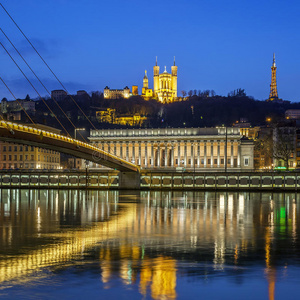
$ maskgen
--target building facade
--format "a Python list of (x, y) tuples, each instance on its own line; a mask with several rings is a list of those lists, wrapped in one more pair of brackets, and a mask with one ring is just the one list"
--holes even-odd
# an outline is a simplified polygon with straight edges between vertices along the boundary
[(167, 73), (166, 66), (164, 72), (160, 74), (160, 72), (159, 74), (160, 68), (157, 64), (157, 58), (156, 60), (156, 64), (153, 68), (153, 96), (157, 98), (159, 102), (165, 103), (169, 103), (174, 102), (177, 98), (177, 70), (178, 68), (175, 64), (175, 57), (174, 60), (174, 64), (171, 68), (171, 73)]
[(130, 96), (130, 90), (127, 86), (123, 89), (110, 89), (107, 85), (104, 89), (104, 98), (107, 99), (114, 99), (123, 98), (128, 99)]
[(195, 169), (204, 171), (241, 170), (250, 170), (254, 169), (253, 158), (254, 145), (252, 141), (246, 138), (242, 138), (239, 128), (198, 128), (167, 128), (165, 129), (122, 129), (92, 130), (89, 138), (91, 142), (103, 150), (136, 164), (146, 169), (162, 169), (193, 170)]
[(60, 101), (64, 100), (67, 95), (67, 92), (64, 90), (52, 90), (51, 93), (51, 98), (55, 99), (56, 101)]
[(147, 71), (145, 69), (145, 74), (143, 79), (142, 96), (145, 100), (147, 100), (151, 98), (153, 98), (153, 90), (149, 88), (149, 83), (147, 75)]
[(0, 169), (60, 169), (60, 153), (55, 151), (32, 146), (22, 145), (12, 143), (4, 142), (0, 142)]
[(97, 120), (101, 123), (106, 123), (123, 125), (134, 126), (142, 126), (144, 123), (148, 118), (139, 114), (129, 115), (117, 115), (116, 110), (117, 109), (113, 109), (107, 108), (108, 109), (97, 111), (96, 112), (96, 116)]

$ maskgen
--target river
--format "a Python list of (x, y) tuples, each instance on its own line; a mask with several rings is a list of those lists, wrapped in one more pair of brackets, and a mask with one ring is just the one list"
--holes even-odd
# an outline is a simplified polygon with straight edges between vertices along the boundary
[(0, 297), (8, 299), (230, 299), (295, 299), (300, 291), (300, 196), (294, 193), (217, 192), (155, 191), (126, 192), (114, 191), (52, 190), (1, 189), (0, 194)]

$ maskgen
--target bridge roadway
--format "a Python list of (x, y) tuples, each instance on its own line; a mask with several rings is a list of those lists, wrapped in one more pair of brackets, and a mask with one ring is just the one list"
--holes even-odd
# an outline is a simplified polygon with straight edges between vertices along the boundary
[(138, 166), (102, 150), (90, 144), (52, 132), (21, 124), (4, 121), (0, 121), (0, 140), (7, 142), (22, 144), (44, 148), (72, 155), (76, 157), (91, 161), (104, 166), (124, 172), (139, 172), (139, 168)]

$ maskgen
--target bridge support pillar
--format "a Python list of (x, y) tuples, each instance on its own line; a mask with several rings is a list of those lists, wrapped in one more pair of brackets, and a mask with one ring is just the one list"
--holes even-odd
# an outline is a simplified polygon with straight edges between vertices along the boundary
[(140, 189), (140, 173), (138, 172), (119, 172), (119, 189), (123, 190), (128, 189), (126, 190), (131, 190)]

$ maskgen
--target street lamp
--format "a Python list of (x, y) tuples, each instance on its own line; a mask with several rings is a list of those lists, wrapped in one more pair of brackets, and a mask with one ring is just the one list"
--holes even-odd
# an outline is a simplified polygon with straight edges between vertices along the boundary
[(227, 144), (228, 142), (227, 137), (228, 139), (227, 134), (227, 125), (225, 128), (225, 145), (224, 157), (225, 159), (224, 164), (225, 174), (227, 171)]
[(86, 129), (84, 128), (75, 128), (74, 131), (74, 139), (76, 139), (76, 132), (79, 131), (83, 131)]

